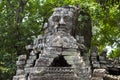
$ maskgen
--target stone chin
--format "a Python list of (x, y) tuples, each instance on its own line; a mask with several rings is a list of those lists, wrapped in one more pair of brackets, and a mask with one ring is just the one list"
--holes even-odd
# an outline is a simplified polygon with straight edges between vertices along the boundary
[(52, 35), (49, 41), (50, 42), (45, 42), (47, 43), (51, 43), (48, 45), (51, 47), (56, 47), (69, 48), (77, 49), (78, 47), (76, 39), (68, 33), (67, 33), (63, 31), (58, 31), (58, 32)]

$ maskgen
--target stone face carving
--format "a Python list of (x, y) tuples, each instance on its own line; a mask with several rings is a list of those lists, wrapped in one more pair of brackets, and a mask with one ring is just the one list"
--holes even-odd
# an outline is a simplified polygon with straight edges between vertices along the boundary
[[(117, 75), (119, 72), (120, 64), (112, 64), (113, 62), (107, 59), (106, 56), (106, 51), (103, 51), (101, 55), (98, 54), (98, 50), (97, 46), (95, 47), (94, 47), (93, 51), (90, 55), (90, 63), (87, 55), (85, 52), (86, 48), (84, 45), (84, 37), (77, 34), (73, 35), (74, 30), (77, 29), (75, 25), (75, 21), (77, 21), (78, 15), (76, 14), (79, 8), (70, 6), (67, 7), (63, 7), (55, 8), (54, 12), (53, 13), (48, 20), (48, 23), (45, 23), (44, 26), (44, 33), (43, 35), (39, 35), (34, 41), (32, 45), (30, 45), (26, 46), (26, 49), (29, 50), (30, 54), (29, 56), (23, 55), (22, 55), (18, 57), (18, 61), (16, 62), (17, 68), (16, 74), (13, 78), (13, 80), (103, 80), (103, 78), (107, 79), (108, 80), (119, 80), (120, 78), (118, 77), (117, 77), (114, 79), (109, 75), (111, 72), (112, 71), (116, 72)], [(116, 71), (113, 70), (115, 69)]]
[[(39, 35), (34, 41), (33, 45), (28, 45), (26, 48), (26, 49), (31, 51), (30, 54), (30, 55), (26, 61), (26, 63), (23, 70), (24, 71), (23, 76), (24, 74), (25, 78), (24, 80), (64, 80), (78, 80), (82, 79), (85, 80), (89, 80), (90, 78), (90, 72), (91, 72), (90, 68), (89, 61), (84, 61), (80, 54), (81, 50), (84, 50), (84, 46), (85, 47), (83, 43), (84, 42), (83, 38), (78, 35), (74, 36), (72, 35), (71, 34), (73, 30), (76, 26), (75, 25), (75, 20), (77, 16), (76, 14), (78, 9), (77, 7), (73, 7), (67, 6), (69, 7), (63, 7), (55, 8), (55, 9), (52, 15), (48, 20), (48, 23), (45, 23), (44, 28), (44, 35)], [(17, 72), (16, 76), (14, 76), (13, 80), (15, 80), (20, 79), (20, 78), (22, 71), (19, 71), (19, 75)], [(39, 70), (35, 68), (39, 68), (41, 70)], [(77, 38), (75, 37), (77, 36)], [(82, 49), (79, 49), (80, 48)]]
[[(16, 76), (13, 77), (13, 80), (103, 80), (103, 78), (106, 74), (106, 69), (112, 65), (108, 64), (107, 63), (105, 55), (105, 54), (98, 55), (98, 50), (96, 46), (90, 56), (90, 63), (88, 57), (85, 52), (86, 48), (84, 45), (84, 37), (81, 36), (76, 34), (72, 36), (72, 32), (74, 32), (74, 29), (78, 29), (76, 25), (75, 27), (75, 21), (77, 20), (78, 16), (76, 14), (78, 10), (78, 8), (76, 7), (70, 6), (66, 7), (63, 7), (55, 8), (54, 12), (53, 13), (48, 20), (48, 23), (45, 23), (44, 26), (44, 33), (43, 35), (39, 35), (34, 41), (32, 45), (30, 45), (26, 46), (26, 49), (30, 51), (30, 55), (29, 56), (23, 55), (19, 56), (17, 63), (16, 61), (17, 67)], [(91, 72), (91, 68), (93, 72), (92, 74)], [(91, 62), (91, 67), (90, 65)], [(119, 67), (118, 65), (117, 68)], [(91, 77), (92, 75), (92, 79)]]
[(49, 20), (48, 24), (49, 22), (49, 31), (52, 33), (60, 31), (64, 31), (70, 33), (71, 30), (73, 26), (74, 18), (75, 7), (70, 7), (72, 8), (68, 7), (62, 7), (64, 8), (60, 7), (62, 8), (56, 8), (52, 15), (49, 19), (48, 22)]

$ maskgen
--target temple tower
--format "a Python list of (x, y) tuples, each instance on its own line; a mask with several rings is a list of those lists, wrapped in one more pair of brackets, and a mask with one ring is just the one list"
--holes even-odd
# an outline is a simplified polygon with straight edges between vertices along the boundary
[[(18, 66), (16, 76), (14, 76), (13, 80), (90, 80), (91, 76), (91, 69), (89, 64), (89, 60), (86, 58), (85, 60), (81, 54), (81, 50), (85, 50), (86, 49), (83, 43), (84, 41), (83, 37), (77, 34), (77, 32), (75, 35), (75, 30), (77, 26), (76, 27), (75, 21), (76, 21), (78, 17), (77, 12), (78, 12), (78, 8), (77, 7), (69, 6), (67, 7), (63, 7), (55, 8), (54, 12), (53, 13), (48, 20), (48, 23), (45, 23), (44, 28), (44, 34), (42, 35), (40, 35), (34, 40), (33, 45), (30, 45), (26, 46), (26, 49), (30, 51), (30, 54), (27, 59), (25, 56), (25, 59), (17, 61), (19, 65)], [(23, 64), (21, 61), (26, 61), (25, 60), (27, 61)], [(19, 66), (21, 66), (23, 67), (19, 69)], [(19, 72), (22, 71), (21, 73)], [(74, 35), (73, 33), (74, 31)]]

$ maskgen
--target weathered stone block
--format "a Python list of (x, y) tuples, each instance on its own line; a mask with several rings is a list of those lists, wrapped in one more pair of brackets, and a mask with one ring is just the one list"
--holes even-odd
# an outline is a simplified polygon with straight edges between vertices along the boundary
[(28, 59), (27, 62), (27, 64), (33, 64), (34, 63), (34, 59)]
[(95, 56), (94, 58), (93, 55), (90, 59), (93, 61), (97, 61), (97, 57)]
[(79, 56), (81, 54), (76, 51), (78, 50), (71, 49), (73, 50), (67, 49), (69, 50), (66, 50), (62, 52), (61, 51), (62, 55), (69, 56)]
[(14, 75), (13, 80), (27, 80), (25, 75), (21, 75), (17, 76), (15, 76)]
[(103, 78), (101, 77), (92, 77), (91, 80), (103, 80)]
[(18, 66), (23, 65), (27, 62), (23, 61), (16, 61), (16, 65)]
[(106, 69), (107, 69), (107, 66), (104, 64), (100, 64), (101, 68)]
[(21, 69), (19, 69), (16, 71), (16, 75), (24, 75), (25, 73), (25, 71)]
[(33, 67), (33, 64), (27, 64), (26, 63), (25, 68)]
[(37, 58), (37, 56), (35, 55), (31, 56), (29, 56), (29, 59), (36, 60)]
[(104, 59), (103, 61), (99, 61), (101, 65), (102, 64), (107, 64), (107, 63)]
[(18, 61), (25, 61), (27, 59), (27, 55), (21, 55), (18, 57)]
[(35, 67), (45, 67), (50, 65), (50, 59), (48, 58), (40, 57), (40, 58), (36, 60)]
[(97, 57), (98, 53), (93, 52), (92, 54), (91, 52), (91, 56), (96, 57)]
[(100, 66), (99, 62), (94, 63), (92, 64), (93, 66), (93, 68), (100, 68)]
[(105, 76), (106, 70), (104, 69), (94, 69), (93, 72), (93, 77), (99, 77), (103, 78)]
[(32, 56), (36, 55), (34, 51), (31, 51), (30, 54)]
[(105, 61), (107, 59), (103, 56), (99, 56), (99, 60), (101, 61)]
[(32, 50), (33, 48), (33, 46), (32, 45), (28, 45), (24, 48), (26, 48), (26, 50)]
[(120, 80), (120, 75), (116, 76), (118, 75), (111, 75), (107, 74), (104, 76), (104, 80)]

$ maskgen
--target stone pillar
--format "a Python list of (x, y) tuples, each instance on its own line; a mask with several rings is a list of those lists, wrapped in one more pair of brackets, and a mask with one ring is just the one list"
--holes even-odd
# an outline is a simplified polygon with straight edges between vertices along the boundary
[(104, 77), (106, 73), (106, 70), (104, 69), (94, 69), (93, 73), (92, 78), (91, 80), (103, 80)]
[(107, 65), (107, 59), (106, 58), (107, 54), (105, 53), (107, 53), (107, 49), (104, 49), (99, 56), (99, 60), (101, 68), (107, 69), (105, 68), (107, 68), (106, 63)]
[(16, 74), (17, 75), (13, 77), (13, 80), (26, 80), (26, 77), (24, 67), (26, 63), (26, 57), (27, 59), (26, 55), (21, 55), (18, 57), (18, 61), (16, 61), (17, 69)]
[(94, 45), (93, 50), (90, 56), (91, 63), (92, 69), (99, 68), (100, 68), (99, 58), (98, 53), (98, 49), (96, 45), (95, 47)]

